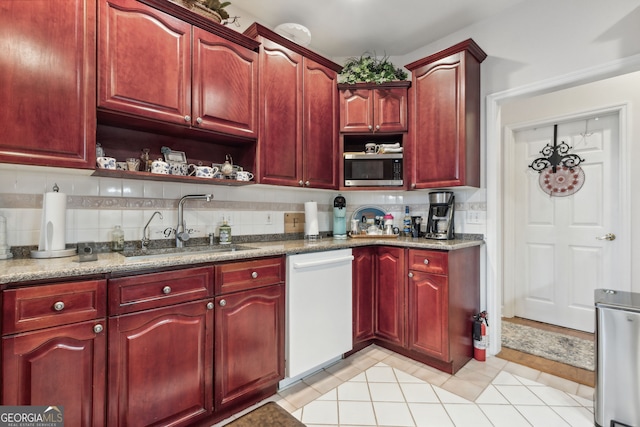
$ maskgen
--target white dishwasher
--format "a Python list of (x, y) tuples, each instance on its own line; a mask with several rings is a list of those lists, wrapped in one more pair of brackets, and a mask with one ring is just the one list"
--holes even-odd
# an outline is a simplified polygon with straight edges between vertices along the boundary
[(353, 258), (351, 248), (287, 256), (287, 267), (286, 288), (287, 302), (286, 325), (286, 378), (279, 383), (281, 389), (341, 358), (342, 354), (352, 349), (352, 262)]

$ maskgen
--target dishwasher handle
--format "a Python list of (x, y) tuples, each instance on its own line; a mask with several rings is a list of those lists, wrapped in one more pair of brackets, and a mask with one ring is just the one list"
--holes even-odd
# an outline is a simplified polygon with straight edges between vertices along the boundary
[(322, 266), (336, 264), (346, 262), (351, 262), (354, 258), (353, 254), (349, 256), (336, 258), (323, 259), (315, 261), (299, 262), (293, 262), (293, 269), (301, 269)]

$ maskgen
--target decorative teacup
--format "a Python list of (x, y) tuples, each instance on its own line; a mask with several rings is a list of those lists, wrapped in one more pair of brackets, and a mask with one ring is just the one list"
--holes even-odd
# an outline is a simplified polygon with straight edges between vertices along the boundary
[(254, 176), (255, 175), (248, 171), (237, 171), (236, 174), (236, 179), (239, 181), (248, 181), (252, 180)]
[(122, 162), (118, 161), (120, 162), (116, 162), (116, 169), (119, 170), (127, 170), (127, 162)]
[(177, 162), (167, 162), (169, 163), (170, 173), (171, 175), (175, 175), (186, 176), (188, 172), (189, 165), (185, 163)]
[(112, 157), (106, 157), (102, 156), (104, 157), (97, 157), (97, 164), (99, 168), (107, 169), (111, 169), (115, 170), (116, 168), (116, 159)]
[(191, 164), (189, 166), (192, 170), (191, 175), (195, 174), (196, 177), (209, 178), (213, 178), (214, 174), (219, 171), (217, 167)]
[(152, 162), (151, 171), (151, 173), (160, 174), (169, 174), (169, 165), (166, 161), (165, 163), (160, 157), (159, 159)]

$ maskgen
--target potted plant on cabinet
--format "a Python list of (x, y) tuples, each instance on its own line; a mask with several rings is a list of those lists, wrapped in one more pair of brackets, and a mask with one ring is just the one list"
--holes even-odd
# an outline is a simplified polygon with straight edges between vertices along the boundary
[(354, 57), (347, 59), (340, 74), (340, 82), (345, 84), (364, 83), (374, 83), (379, 84), (394, 81), (399, 81), (406, 80), (408, 75), (403, 69), (395, 67), (389, 60), (387, 56), (378, 59), (375, 55), (367, 52), (359, 57)]
[(181, 0), (182, 4), (195, 12), (206, 16), (219, 23), (223, 20), (229, 19), (229, 15), (225, 8), (231, 4), (229, 1), (222, 2), (219, 0)]

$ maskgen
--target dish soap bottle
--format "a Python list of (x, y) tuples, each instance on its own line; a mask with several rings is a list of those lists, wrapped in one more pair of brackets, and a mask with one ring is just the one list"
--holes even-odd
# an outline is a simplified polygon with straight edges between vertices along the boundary
[(223, 220), (223, 224), (220, 226), (219, 233), (219, 238), (220, 244), (230, 244), (231, 242), (231, 226), (229, 225), (228, 224), (227, 220)]
[(405, 215), (403, 219), (403, 235), (407, 237), (411, 237), (411, 218), (409, 210), (409, 205), (405, 206)]
[(120, 226), (121, 225), (116, 225), (112, 231), (112, 250), (115, 251), (122, 251), (124, 248), (124, 233)]

